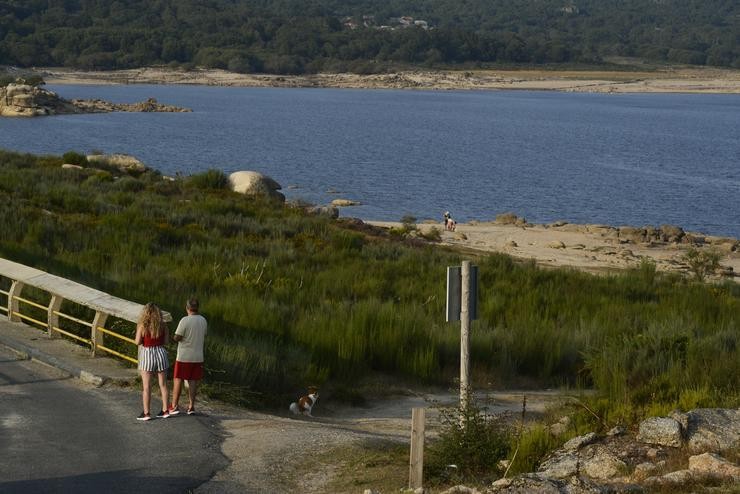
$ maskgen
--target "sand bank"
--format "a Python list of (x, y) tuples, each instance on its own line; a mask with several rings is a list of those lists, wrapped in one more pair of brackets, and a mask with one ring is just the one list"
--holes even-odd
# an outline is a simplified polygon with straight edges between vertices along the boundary
[[(570, 267), (586, 271), (599, 272), (628, 269), (639, 266), (643, 257), (653, 260), (659, 272), (688, 272), (688, 267), (683, 258), (691, 247), (698, 249), (714, 249), (721, 254), (720, 264), (725, 271), (731, 268), (735, 275), (722, 277), (740, 282), (740, 243), (734, 238), (706, 236), (696, 233), (690, 235), (701, 240), (701, 244), (674, 242), (634, 242), (616, 236), (614, 228), (602, 225), (578, 225), (560, 222), (550, 225), (529, 224), (522, 226), (492, 222), (474, 222), (458, 225), (455, 232), (445, 231), (442, 223), (427, 222), (416, 225), (422, 231), (428, 231), (433, 227), (441, 231), (441, 244), (479, 253), (500, 252), (521, 259), (533, 260), (540, 265), (556, 267)], [(368, 221), (367, 223), (385, 228), (400, 227), (400, 223), (390, 222)]]
[(343, 73), (288, 76), (257, 74), (241, 74), (218, 70), (198, 69), (187, 71), (158, 67), (113, 71), (81, 71), (62, 68), (45, 68), (37, 70), (49, 84), (185, 84), (248, 87), (310, 87), (376, 89), (476, 90), (542, 90), (576, 92), (621, 93), (723, 93), (740, 94), (740, 70), (705, 68), (665, 69), (641, 72), (637, 71), (618, 71), (492, 70), (446, 71), (407, 71), (384, 74), (364, 75)]

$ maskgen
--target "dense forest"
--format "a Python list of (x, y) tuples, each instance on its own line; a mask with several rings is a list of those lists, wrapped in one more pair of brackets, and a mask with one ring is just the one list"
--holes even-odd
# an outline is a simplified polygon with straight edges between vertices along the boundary
[(505, 64), (601, 64), (611, 56), (632, 57), (653, 62), (740, 67), (740, 4), (735, 0), (535, 0), (270, 0), (0, 0), (0, 64), (22, 66), (62, 66), (89, 69), (131, 68), (157, 64), (187, 67), (199, 66), (243, 72), (298, 73), (351, 71), (361, 73), (381, 72), (400, 66), (446, 67), (450, 66), (481, 67)]

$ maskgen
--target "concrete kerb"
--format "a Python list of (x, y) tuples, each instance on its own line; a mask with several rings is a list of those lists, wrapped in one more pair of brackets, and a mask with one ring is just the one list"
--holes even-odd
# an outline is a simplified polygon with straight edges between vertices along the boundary
[(104, 357), (92, 357), (87, 349), (61, 338), (50, 339), (41, 331), (25, 324), (5, 321), (0, 321), (0, 344), (17, 353), (21, 359), (34, 360), (60, 370), (88, 384), (98, 387), (105, 384), (130, 385), (134, 383), (138, 374), (136, 369), (126, 367), (122, 364), (110, 358)]

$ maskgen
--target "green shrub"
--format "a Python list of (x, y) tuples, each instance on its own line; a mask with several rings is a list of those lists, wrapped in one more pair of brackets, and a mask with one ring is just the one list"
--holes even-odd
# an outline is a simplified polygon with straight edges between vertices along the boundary
[(442, 421), (442, 428), (438, 438), (426, 448), (425, 475), (431, 481), (441, 483), (459, 483), (467, 479), (473, 478), (482, 483), (497, 478), (498, 462), (505, 459), (510, 450), (511, 432), (501, 417), (489, 414), (472, 405), (464, 409), (456, 408), (440, 410)]
[(115, 188), (120, 191), (125, 192), (138, 192), (144, 190), (146, 186), (143, 182), (132, 177), (125, 176), (127, 177), (122, 177), (115, 182)]
[(511, 449), (513, 452), (508, 459), (511, 461), (507, 477), (511, 477), (518, 474), (531, 472), (535, 472), (546, 455), (561, 445), (562, 441), (554, 437), (546, 426), (542, 424), (534, 424), (523, 429), (520, 435), (516, 436), (512, 436), (512, 442)]
[(83, 167), (88, 165), (88, 161), (85, 155), (74, 151), (70, 151), (63, 154), (62, 158), (64, 163), (78, 165)]
[(32, 86), (37, 87), (45, 84), (44, 79), (40, 75), (34, 74), (29, 74), (18, 76), (6, 74), (7, 75), (0, 75), (0, 87), (4, 87), (10, 84), (23, 84)]
[(689, 269), (697, 281), (702, 282), (707, 276), (715, 273), (719, 267), (719, 262), (721, 255), (716, 249), (701, 250), (691, 247), (682, 258), (689, 267)]
[(402, 225), (402, 227), (408, 231), (415, 230), (416, 228), (416, 223), (417, 219), (413, 216), (409, 215), (406, 215), (402, 217), (400, 221)]
[(225, 173), (219, 170), (211, 169), (202, 173), (192, 175), (185, 180), (186, 186), (202, 190), (212, 190), (229, 189), (229, 178)]

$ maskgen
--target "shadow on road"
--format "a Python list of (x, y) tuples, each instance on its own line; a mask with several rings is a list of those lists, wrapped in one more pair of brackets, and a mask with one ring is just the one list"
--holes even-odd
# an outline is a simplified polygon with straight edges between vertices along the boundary
[(1, 371), (0, 372), (0, 387), (5, 386), (12, 386), (30, 384), (44, 383), (49, 382), (56, 382), (65, 381), (73, 378), (70, 376), (62, 376), (54, 378), (31, 379), (25, 380), (18, 379), (11, 376)]
[(0, 492), (7, 494), (23, 494), (47, 492), (67, 492), (79, 494), (103, 492), (107, 494), (116, 493), (146, 492), (169, 493), (183, 493), (198, 486), (203, 481), (188, 477), (151, 477), (143, 476), (136, 470), (120, 470), (53, 478), (7, 482), (0, 482)]

